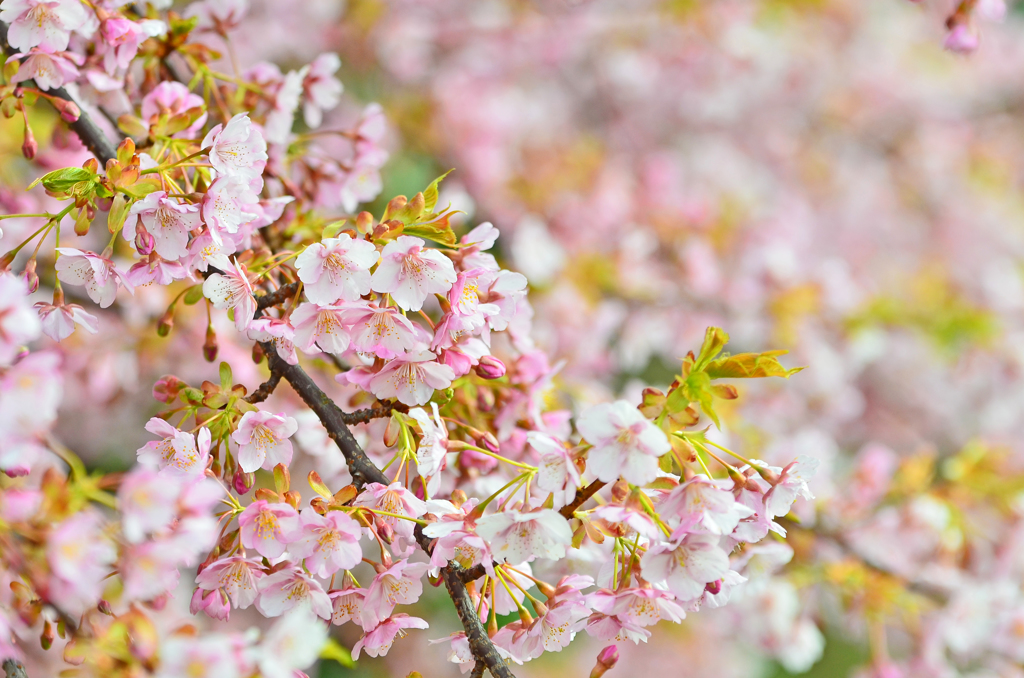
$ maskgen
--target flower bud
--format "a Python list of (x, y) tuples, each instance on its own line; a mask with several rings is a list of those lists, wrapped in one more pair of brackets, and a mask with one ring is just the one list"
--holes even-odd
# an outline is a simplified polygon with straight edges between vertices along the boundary
[(466, 494), (462, 489), (457, 489), (452, 492), (451, 498), (452, 503), (458, 507), (460, 507), (469, 500)]
[(134, 242), (135, 247), (140, 255), (148, 255), (155, 249), (155, 238), (148, 231), (142, 223), (141, 218), (136, 226), (136, 234)]
[(30, 127), (26, 125), (25, 130), (24, 141), (22, 147), (23, 156), (28, 160), (33, 160), (38, 150), (38, 144), (34, 136)]
[(97, 605), (97, 609), (103, 614), (111, 617), (115, 616), (112, 607), (109, 602), (104, 599), (100, 599)]
[(621, 478), (612, 485), (611, 495), (614, 500), (621, 503), (629, 494), (629, 486), (628, 482)]
[(389, 420), (383, 436), (383, 441), (386, 447), (391, 448), (397, 443), (401, 430), (401, 426), (397, 418), (393, 415)]
[(595, 666), (590, 675), (590, 678), (599, 678), (616, 665), (619, 659), (619, 655), (618, 648), (614, 645), (610, 645), (601, 650), (597, 658)]
[(36, 267), (37, 263), (35, 258), (33, 256), (26, 264), (23, 276), (26, 282), (29, 292), (33, 293), (37, 291), (39, 286), (39, 279), (36, 273)]
[(494, 356), (487, 355), (482, 357), (474, 370), (481, 377), (487, 379), (497, 379), (503, 376), (506, 372), (506, 368), (503, 362)]
[(251, 355), (252, 359), (255, 364), (260, 364), (263, 360), (265, 355), (261, 345), (259, 342), (254, 343)]
[(207, 362), (213, 362), (217, 359), (218, 347), (216, 334), (211, 324), (207, 328), (205, 341), (202, 348), (204, 357)]
[(186, 386), (184, 382), (174, 375), (164, 375), (154, 384), (152, 392), (154, 399), (164, 403), (170, 403), (175, 400), (182, 388)]
[(239, 467), (234, 476), (232, 482), (234, 490), (240, 495), (246, 495), (254, 485), (255, 475), (253, 472), (244, 472)]
[(64, 121), (70, 123), (76, 122), (81, 115), (81, 110), (74, 102), (56, 97), (52, 97), (50, 101), (54, 107), (59, 113)]
[(170, 332), (173, 327), (174, 321), (174, 308), (172, 304), (160, 318), (157, 325), (157, 334), (162, 337), (166, 337)]
[(375, 525), (377, 533), (386, 544), (392, 544), (394, 539), (394, 530), (390, 523), (385, 522), (378, 518)]
[(203, 607), (203, 602), (204, 592), (202, 588), (196, 587), (190, 601), (190, 613), (195, 616)]
[(52, 645), (55, 638), (55, 634), (54, 625), (48, 620), (44, 621), (43, 629), (40, 636), (40, 643), (43, 650), (49, 650)]

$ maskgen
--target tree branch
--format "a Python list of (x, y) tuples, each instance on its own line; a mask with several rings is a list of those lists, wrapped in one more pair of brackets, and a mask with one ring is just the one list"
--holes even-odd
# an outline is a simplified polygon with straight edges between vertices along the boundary
[(272, 371), (268, 379), (263, 383), (250, 395), (243, 399), (250, 403), (255, 404), (265, 401), (273, 392), (279, 383), (282, 377), (280, 373)]
[(294, 296), (300, 284), (299, 282), (294, 282), (282, 286), (273, 292), (257, 298), (257, 309), (260, 310), (282, 303)]
[[(316, 414), (344, 456), (357, 487), (373, 482), (387, 486), (391, 481), (370, 461), (346, 425), (349, 417), (325, 394), (299, 365), (290, 365), (278, 356), (274, 345), (261, 342), (271, 373), (271, 380), (276, 373), (286, 379), (300, 397)], [(494, 678), (515, 678), (489, 638), (480, 620), (460, 574), (462, 568), (453, 563), (440, 570), (465, 631), (474, 656), (484, 663)], [(116, 156), (116, 149), (84, 111), (71, 128), (103, 164)], [(275, 295), (294, 294), (298, 283), (292, 283), (258, 300), (258, 313), (269, 305), (283, 301), (286, 296), (279, 298)], [(429, 554), (431, 541), (420, 533), (418, 539), (420, 547)], [(6, 46), (6, 26), (0, 23), (0, 37)], [(56, 95), (71, 100), (65, 91), (57, 90)]]
[(2, 667), (5, 673), (5, 678), (28, 678), (26, 670), (23, 664), (19, 661), (12, 659), (5, 659), (2, 664)]

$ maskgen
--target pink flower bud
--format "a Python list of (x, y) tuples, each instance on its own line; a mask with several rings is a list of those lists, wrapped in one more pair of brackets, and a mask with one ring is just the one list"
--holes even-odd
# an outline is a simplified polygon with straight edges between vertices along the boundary
[(590, 678), (599, 678), (616, 665), (619, 659), (619, 653), (616, 645), (611, 645), (602, 649), (597, 658), (595, 666), (590, 675)]
[(255, 475), (251, 472), (248, 473), (238, 469), (233, 478), (233, 486), (236, 492), (240, 495), (245, 495), (254, 486)]
[(944, 44), (945, 48), (950, 51), (961, 54), (968, 54), (976, 50), (979, 44), (979, 40), (977, 34), (973, 32), (968, 24), (964, 23), (957, 23), (951, 27)]
[(503, 362), (497, 358), (488, 355), (481, 358), (478, 365), (474, 369), (477, 374), (483, 378), (488, 379), (497, 379), (503, 376), (506, 372), (506, 368)]
[(709, 593), (713, 595), (718, 594), (722, 589), (722, 580), (720, 579), (715, 581), (707, 583), (705, 589)]
[(97, 605), (97, 609), (103, 614), (109, 616), (115, 616), (112, 607), (108, 601), (101, 599)]
[(74, 102), (55, 97), (50, 99), (52, 104), (57, 110), (65, 122), (72, 123), (77, 121), (81, 115), (81, 110)]
[(29, 292), (33, 293), (37, 291), (39, 286), (39, 279), (36, 273), (36, 260), (33, 256), (26, 264), (23, 276), (26, 282)]
[(205, 341), (202, 348), (204, 357), (207, 361), (212, 363), (216, 360), (218, 349), (217, 337), (211, 324), (207, 329)]
[(388, 523), (378, 518), (375, 522), (375, 526), (377, 533), (386, 544), (391, 544), (394, 539), (394, 528)]
[(30, 128), (26, 126), (24, 140), (22, 150), (23, 155), (27, 160), (33, 160), (38, 150), (38, 144)]
[(186, 384), (174, 375), (164, 375), (154, 384), (152, 393), (154, 398), (159, 401), (166, 403), (172, 402), (186, 385)]
[(136, 248), (140, 255), (148, 255), (155, 249), (155, 238), (145, 228), (142, 224), (140, 218), (140, 222), (136, 227), (136, 236), (134, 242)]

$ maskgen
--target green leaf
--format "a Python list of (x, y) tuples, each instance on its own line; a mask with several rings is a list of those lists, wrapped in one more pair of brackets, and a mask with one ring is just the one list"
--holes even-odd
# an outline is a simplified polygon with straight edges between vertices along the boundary
[(322, 480), (318, 473), (314, 470), (309, 472), (308, 477), (308, 482), (311, 488), (318, 494), (325, 499), (329, 501), (333, 500), (334, 496)]
[(40, 183), (49, 191), (56, 193), (64, 193), (68, 192), (77, 184), (82, 182), (91, 181), (95, 175), (86, 169), (70, 167), (72, 168), (63, 168), (49, 172), (32, 183), (29, 187), (29, 189)]
[(202, 285), (193, 285), (184, 295), (183, 300), (186, 305), (194, 305), (204, 298)]
[(225, 362), (221, 362), (219, 368), (220, 385), (222, 390), (226, 391), (230, 390), (233, 383), (232, 372), (230, 365)]
[(442, 175), (435, 179), (423, 192), (424, 200), (424, 210), (428, 213), (433, 213), (439, 197), (439, 184), (455, 169), (450, 169)]
[(431, 220), (406, 226), (403, 232), (404, 235), (410, 235), (427, 239), (449, 246), (453, 246), (457, 243), (457, 239), (449, 223), (450, 217), (458, 211), (451, 211), (438, 215)]
[(321, 239), (334, 238), (343, 230), (347, 220), (343, 219), (342, 220), (333, 222), (327, 225), (322, 232)]
[(353, 668), (355, 663), (348, 649), (340, 645), (337, 641), (332, 638), (328, 638), (319, 655), (321, 659), (332, 660), (347, 668)]
[(698, 356), (693, 367), (693, 371), (700, 371), (720, 353), (730, 338), (725, 331), (717, 327), (709, 327), (706, 331), (706, 335)]
[(788, 369), (781, 365), (776, 356), (787, 354), (786, 350), (776, 350), (758, 354), (754, 353), (746, 353), (723, 357), (711, 362), (704, 370), (711, 379), (738, 378), (789, 377), (805, 368), (797, 367)]
[(713, 392), (711, 386), (711, 378), (704, 372), (691, 372), (682, 383), (682, 389), (690, 401), (699, 403), (703, 412), (712, 420), (720, 430), (721, 426), (713, 407)]

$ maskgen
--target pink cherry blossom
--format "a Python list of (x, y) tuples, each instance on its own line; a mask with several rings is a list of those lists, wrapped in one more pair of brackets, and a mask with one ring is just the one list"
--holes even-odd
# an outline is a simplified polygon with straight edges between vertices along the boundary
[(351, 337), (345, 326), (343, 308), (335, 306), (322, 306), (311, 303), (302, 303), (292, 313), (290, 319), (294, 328), (295, 344), (307, 354), (316, 354), (322, 351), (338, 355), (343, 353), (349, 348)]
[(135, 223), (139, 220), (154, 239), (156, 252), (165, 259), (174, 260), (186, 255), (190, 231), (201, 225), (199, 206), (180, 202), (176, 199), (169, 198), (164, 191), (155, 191), (132, 205), (122, 233), (126, 240), (134, 242), (136, 231)]
[(303, 82), (309, 69), (308, 65), (297, 71), (291, 71), (286, 74), (274, 95), (272, 109), (265, 117), (264, 131), (267, 142), (274, 144), (286, 144), (294, 124), (294, 116), (303, 87)]
[(153, 251), (149, 256), (133, 265), (128, 271), (125, 276), (128, 282), (135, 288), (143, 287), (154, 283), (161, 286), (167, 285), (174, 281), (186, 278), (188, 273), (183, 265), (176, 261), (166, 261)]
[(296, 259), (296, 266), (300, 280), (304, 283), (305, 293), (310, 302), (322, 305), (330, 305), (340, 301), (358, 301), (360, 297), (370, 292), (371, 278), (369, 270), (380, 258), (372, 242), (352, 239), (348, 234), (341, 234), (334, 238), (327, 238), (306, 248)]
[(452, 261), (438, 250), (425, 248), (423, 239), (407, 236), (401, 236), (386, 246), (381, 253), (380, 263), (372, 277), (371, 286), (374, 292), (390, 294), (397, 304), (405, 310), (416, 311), (421, 309), (426, 298), (432, 294), (446, 294), (457, 278)]
[(346, 308), (343, 313), (344, 322), (350, 329), (353, 348), (358, 351), (371, 354), (384, 359), (391, 359), (412, 349), (417, 342), (420, 330), (394, 307), (382, 308), (372, 304)]
[(324, 517), (308, 507), (300, 512), (301, 533), (289, 547), (289, 551), (293, 557), (303, 559), (305, 567), (315, 576), (326, 578), (338, 571), (351, 569), (361, 562), (362, 552), (359, 543), (362, 528), (350, 517), (339, 511), (330, 511)]
[(260, 181), (268, 159), (266, 142), (259, 130), (254, 127), (246, 112), (233, 116), (226, 125), (220, 124), (211, 129), (204, 138), (201, 144), (203, 148), (209, 148), (209, 157), (211, 163), (218, 173), (239, 178), (247, 182)]
[(788, 514), (793, 503), (798, 497), (813, 499), (814, 495), (809, 491), (808, 482), (815, 474), (820, 463), (818, 459), (806, 456), (800, 456), (783, 469), (779, 479), (765, 495), (765, 506), (768, 517), (773, 518)]
[(71, 303), (64, 303), (57, 305), (49, 304), (45, 302), (38, 302), (34, 305), (39, 315), (43, 333), (54, 340), (59, 342), (71, 335), (74, 331), (77, 325), (81, 325), (85, 330), (93, 334), (97, 333), (97, 321), (96, 317), (88, 313), (79, 305)]
[(369, 586), (362, 606), (361, 623), (364, 629), (372, 629), (392, 614), (397, 604), (413, 604), (419, 599), (423, 590), (422, 577), (430, 566), (425, 563), (411, 563), (405, 559), (396, 562), (389, 568), (377, 574)]
[(284, 552), (287, 545), (297, 538), (301, 529), (297, 512), (290, 505), (283, 503), (269, 503), (265, 500), (257, 500), (248, 506), (238, 517), (242, 545), (247, 548), (253, 548), (262, 555), (271, 559), (280, 557)]
[(582, 487), (582, 479), (571, 455), (564, 445), (553, 436), (531, 430), (527, 435), (527, 443), (540, 455), (536, 480), (538, 488), (553, 494), (553, 508), (561, 508), (572, 501), (578, 488)]
[(245, 268), (236, 262), (232, 262), (232, 267), (225, 270), (225, 274), (217, 273), (211, 274), (203, 284), (203, 294), (213, 303), (214, 307), (219, 309), (230, 308), (234, 309), (234, 320), (236, 328), (239, 332), (244, 331), (252, 321), (256, 310), (256, 303), (251, 286)]
[(946, 49), (956, 53), (964, 54), (968, 54), (975, 51), (979, 45), (979, 38), (975, 29), (968, 23), (959, 23), (954, 25), (947, 35), (944, 45)]
[[(396, 481), (387, 487), (377, 483), (368, 483), (353, 503), (356, 506), (363, 506), (413, 518), (418, 518), (426, 512), (426, 504), (400, 483)], [(396, 533), (408, 539), (412, 538), (414, 524), (410, 521), (386, 515), (380, 515), (379, 519), (392, 527)]]
[(707, 584), (722, 578), (729, 570), (729, 560), (727, 554), (718, 546), (718, 536), (687, 534), (681, 540), (668, 544), (660, 544), (652, 547), (641, 557), (641, 567), (644, 579), (655, 585), (662, 584), (682, 601), (690, 601), (700, 596)]
[(347, 588), (328, 592), (333, 602), (333, 611), (332, 624), (339, 625), (352, 621), (358, 623), (361, 618), (363, 604), (367, 591), (362, 588)]
[(441, 419), (436, 403), (431, 403), (433, 419), (421, 408), (415, 408), (409, 411), (409, 416), (414, 419), (419, 426), (421, 433), (420, 442), (416, 452), (417, 470), (421, 477), (428, 479), (427, 489), (430, 494), (436, 493), (440, 484), (440, 471), (445, 467), (448, 439), (448, 428)]
[(236, 176), (222, 176), (215, 180), (203, 197), (202, 206), (202, 217), (214, 238), (223, 240), (224, 234), (237, 234), (243, 225), (253, 221), (259, 216), (258, 206), (259, 198), (246, 181)]
[(383, 656), (388, 653), (396, 638), (404, 637), (406, 633), (405, 629), (412, 628), (423, 629), (428, 628), (427, 622), (421, 619), (404, 614), (396, 614), (380, 622), (378, 626), (366, 632), (352, 648), (352, 655), (354, 659), (358, 659), (360, 653), (364, 651), (371, 657)]
[(255, 603), (256, 607), (264, 616), (271, 617), (279, 616), (292, 609), (307, 607), (315, 614), (324, 619), (331, 619), (332, 615), (331, 601), (318, 582), (299, 569), (289, 568), (271, 574), (258, 581), (259, 595)]
[[(184, 113), (189, 110), (195, 108), (205, 107), (205, 100), (197, 94), (192, 93), (184, 84), (173, 81), (162, 81), (141, 99), (141, 116), (145, 122), (151, 123), (161, 115), (165, 113), (170, 117)], [(175, 137), (188, 138), (194, 138), (203, 127), (207, 119), (207, 113), (203, 112), (190, 127), (176, 134)]]
[(627, 402), (621, 400), (613, 403), (603, 403), (590, 407), (581, 414), (577, 422), (577, 426), (581, 434), (593, 447), (588, 453), (588, 471), (604, 482), (614, 482), (621, 476), (631, 483), (641, 485), (654, 481), (658, 471), (658, 457), (668, 453), (671, 449), (667, 438), (664, 433)]
[(311, 62), (303, 84), (305, 93), (304, 112), (304, 118), (308, 127), (315, 129), (321, 125), (323, 117), (323, 112), (334, 108), (339, 104), (344, 85), (333, 75), (339, 70), (341, 63), (337, 53), (322, 53)]
[(190, 4), (186, 16), (199, 18), (197, 28), (216, 31), (223, 34), (236, 27), (249, 11), (250, 0), (204, 0)]
[(300, 607), (293, 612), (286, 614), (266, 633), (255, 654), (261, 675), (267, 677), (279, 677), (298, 678), (305, 675), (302, 670), (307, 669), (316, 662), (328, 638), (327, 625), (321, 622), (316, 615)]
[(178, 567), (178, 550), (175, 542), (156, 540), (130, 546), (123, 551), (118, 567), (124, 584), (124, 595), (129, 600), (152, 600), (172, 590), (177, 586), (180, 574)]
[(271, 344), (279, 357), (289, 364), (296, 365), (298, 361), (294, 340), (295, 331), (288, 318), (276, 318), (264, 316), (252, 321), (246, 331), (248, 339)]
[(477, 521), (477, 534), (490, 544), (492, 554), (496, 560), (515, 565), (531, 560), (537, 557), (555, 560), (564, 557), (566, 548), (572, 542), (572, 532), (566, 520), (553, 509), (541, 509), (533, 512), (523, 512), (510, 510), (485, 516)]
[(198, 638), (185, 636), (171, 635), (164, 638), (160, 646), (160, 664), (155, 674), (155, 678), (179, 678), (184, 675), (193, 678), (240, 678), (245, 674), (241, 668), (238, 654), (224, 636), (219, 634), (206, 634)]
[(59, 278), (65, 284), (84, 286), (89, 297), (103, 308), (109, 307), (114, 301), (119, 285), (125, 287), (129, 292), (133, 292), (133, 287), (122, 272), (118, 270), (112, 261), (94, 253), (66, 247), (55, 248), (61, 255), (54, 264)]
[(192, 239), (189, 245), (189, 254), (186, 264), (190, 269), (197, 269), (205, 273), (212, 266), (216, 269), (225, 271), (233, 268), (233, 263), (227, 256), (239, 250), (239, 244), (236, 238), (238, 234), (229, 235), (220, 234), (216, 237), (209, 229), (205, 229), (197, 236)]
[(21, 350), (23, 346), (37, 337), (43, 328), (39, 318), (28, 303), (28, 288), (24, 280), (9, 273), (2, 273), (0, 277), (0, 366), (9, 365)]
[(89, 35), (90, 22), (85, 6), (77, 0), (4, 0), (0, 9), (0, 20), (9, 25), (7, 40), (12, 47), (23, 51), (38, 46), (43, 50), (50, 52), (59, 52), (67, 49), (71, 32), (77, 30), (85, 35)]
[(118, 509), (121, 513), (122, 531), (127, 542), (139, 544), (149, 535), (166, 531), (178, 516), (177, 502), (182, 490), (181, 481), (144, 468), (136, 468), (127, 474), (119, 487), (117, 497)]
[(265, 576), (262, 566), (257, 560), (240, 556), (231, 556), (215, 561), (196, 576), (195, 582), (203, 589), (211, 591), (222, 588), (236, 608), (243, 609), (248, 608), (257, 598), (259, 580)]
[(641, 507), (638, 503), (630, 501), (626, 505), (616, 504), (606, 504), (593, 509), (590, 515), (593, 519), (602, 520), (616, 526), (628, 533), (634, 532), (647, 539), (657, 539), (661, 533), (654, 521)]
[(717, 535), (730, 535), (741, 520), (754, 514), (754, 510), (736, 501), (730, 490), (733, 482), (729, 480), (708, 479), (705, 475), (696, 475), (693, 479), (678, 486), (665, 495), (658, 504), (659, 511), (669, 525), (688, 532), (704, 532)]
[(101, 22), (99, 30), (100, 39), (97, 43), (100, 52), (104, 56), (103, 64), (107, 74), (114, 75), (120, 70), (127, 69), (138, 52), (140, 44), (150, 37), (161, 36), (167, 34), (167, 25), (161, 20), (144, 20), (136, 22), (117, 16), (112, 16)]
[(448, 366), (436, 362), (436, 356), (428, 351), (420, 351), (399, 356), (385, 365), (386, 366), (369, 381), (370, 390), (380, 399), (397, 398), (399, 402), (409, 406), (425, 405), (433, 395), (435, 390), (448, 388), (455, 377), (454, 371)]
[(51, 585), (67, 596), (63, 601), (65, 610), (82, 611), (85, 607), (94, 605), (102, 590), (103, 582), (116, 558), (116, 551), (113, 544), (103, 532), (104, 521), (97, 511), (89, 509), (74, 514), (56, 526), (50, 534), (46, 546), (47, 561), (52, 572)]
[(262, 467), (271, 471), (278, 463), (287, 465), (291, 462), (293, 450), (290, 438), (295, 432), (298, 426), (295, 419), (282, 413), (276, 414), (260, 410), (246, 412), (239, 422), (236, 430), (232, 435), (232, 440), (239, 445), (238, 462), (243, 471), (252, 472)]
[(159, 418), (153, 417), (146, 425), (146, 430), (155, 435), (160, 436), (162, 440), (149, 442), (137, 451), (139, 462), (154, 468), (158, 468), (172, 474), (201, 477), (207, 467), (211, 442), (210, 429), (201, 427), (196, 436), (178, 429)]
[(61, 52), (53, 53), (34, 48), (31, 52), (14, 54), (8, 58), (15, 59), (23, 59), (17, 73), (11, 79), (12, 84), (32, 79), (41, 90), (49, 90), (61, 87), (68, 83), (73, 82), (79, 77), (78, 67), (84, 63), (84, 59), (79, 55), (72, 52)]

